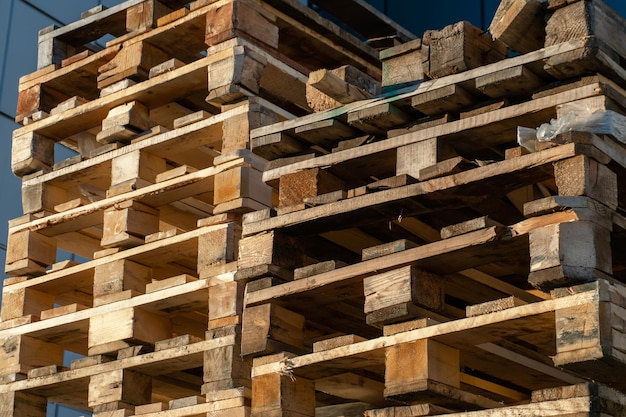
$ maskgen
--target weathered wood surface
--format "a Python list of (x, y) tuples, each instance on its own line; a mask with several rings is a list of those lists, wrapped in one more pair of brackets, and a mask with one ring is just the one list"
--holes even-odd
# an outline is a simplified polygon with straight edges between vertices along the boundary
[[(404, 110), (411, 101), (424, 94), (430, 94), (434, 90), (457, 87), (472, 93), (482, 94), (476, 85), (476, 80), (495, 76), (502, 77), (505, 72), (521, 68), (528, 70), (540, 77), (546, 76), (542, 65), (537, 65), (542, 60), (549, 57), (556, 57), (583, 47), (584, 40), (570, 40), (570, 41), (555, 45), (546, 48), (467, 71), (460, 74), (455, 74), (435, 80), (425, 81), (417, 86), (411, 87), (365, 101), (349, 104), (339, 108), (307, 116), (253, 130), (251, 138), (252, 148), (261, 151), (264, 137), (280, 132), (287, 135), (292, 139), (298, 136), (293, 132), (299, 126), (331, 118), (337, 119), (341, 121), (346, 120), (349, 114), (358, 111), (364, 111), (370, 107), (375, 107), (383, 103), (393, 104)], [(531, 83), (524, 81), (529, 86), (537, 86), (536, 81)], [(530, 92), (526, 86), (526, 93)], [(509, 111), (505, 108), (500, 111)], [(613, 74), (610, 70), (607, 74)]]
[[(291, 213), (252, 223), (244, 223), (244, 235), (256, 233), (266, 230), (284, 228), (291, 232), (306, 233), (313, 230), (318, 234), (323, 228), (340, 226), (344, 228), (362, 222), (371, 222), (372, 218), (380, 218), (382, 213), (395, 218), (401, 213), (407, 217), (413, 214), (431, 212), (429, 200), (440, 208), (445, 207), (445, 202), (448, 198), (458, 204), (467, 190), (475, 197), (480, 195), (479, 189), (490, 190), (490, 198), (494, 198), (491, 191), (498, 190), (505, 192), (511, 178), (525, 182), (532, 183), (544, 180), (552, 176), (552, 163), (575, 155), (582, 150), (575, 145), (570, 144), (513, 159), (494, 163), (486, 166), (423, 182), (343, 200), (318, 207), (313, 207), (301, 212)], [(403, 210), (395, 206), (395, 202), (403, 202)], [(528, 175), (525, 180), (519, 175), (523, 172)]]
[[(333, 359), (361, 354), (415, 341), (428, 339), (438, 340), (450, 346), (464, 346), (468, 344), (483, 343), (490, 340), (519, 332), (523, 326), (526, 331), (534, 330), (539, 331), (542, 326), (553, 326), (553, 312), (558, 310), (598, 301), (598, 296), (593, 291), (589, 291), (553, 300), (547, 300), (508, 309), (491, 314), (451, 321), (393, 335), (381, 337), (325, 351), (290, 358), (285, 370), (285, 363), (277, 362), (254, 366), (252, 372), (253, 377), (289, 370), (297, 374), (299, 369), (318, 365)], [(491, 332), (496, 331), (497, 336)]]
[(545, 41), (545, 30), (543, 6), (539, 0), (505, 0), (500, 2), (489, 28), (493, 37), (499, 40), (513, 50), (522, 53), (527, 53), (542, 48)]
[[(317, 86), (339, 102), (360, 101), (294, 120), (294, 113), (310, 112), (304, 93), (309, 70), (349, 63), (377, 79), (377, 54), (296, 0), (247, 1), (200, 0), (186, 6), (177, 0), (140, 3), (131, 0), (113, 12), (94, 10), (70, 30), (42, 32), (41, 60), (64, 58), (60, 70), (51, 66), (21, 80), (21, 112), (26, 125), (16, 131), (13, 167), (23, 178), (25, 216), (10, 223), (9, 270), (15, 277), (5, 282), (0, 339), (31, 338), (74, 352), (94, 355), (63, 369), (56, 358), (8, 358), (0, 387), (2, 408), (32, 393), (33, 414), (41, 411), (37, 397), (85, 408), (103, 416), (189, 417), (199, 415), (322, 415), (355, 410), (333, 402), (364, 400), (376, 407), (395, 407), (395, 399), (438, 403), (370, 413), (423, 415), (487, 406), (475, 415), (590, 415), (588, 401), (602, 401), (609, 416), (621, 398), (605, 390), (546, 390), (529, 398), (530, 390), (578, 382), (587, 374), (603, 380), (610, 369), (625, 365), (622, 308), (613, 307), (610, 333), (603, 321), (608, 301), (583, 288), (553, 299), (528, 288), (528, 270), (552, 276), (566, 270), (561, 254), (571, 255), (554, 232), (575, 226), (601, 237), (588, 252), (597, 256), (592, 279), (620, 273), (623, 260), (600, 257), (623, 239), (626, 221), (614, 211), (621, 203), (619, 181), (626, 167), (626, 152), (609, 136), (561, 139), (532, 154), (508, 150), (505, 160), (482, 161), (514, 144), (517, 125), (537, 126), (564, 112), (557, 107), (583, 98), (601, 110), (624, 105), (623, 72), (609, 49), (592, 58), (603, 74), (537, 93), (537, 89), (583, 69), (560, 73), (555, 67), (591, 45), (577, 34), (543, 49), (523, 45), (530, 53), (448, 76), (446, 64), (437, 69), (433, 37), (396, 49), (399, 66), (424, 53), (430, 76), (443, 76), (368, 100), (331, 76)], [(520, 27), (537, 16), (527, 2), (502, 2), (510, 43), (521, 44)], [(102, 53), (91, 53), (74, 44), (97, 33), (108, 23), (116, 36)], [(51, 148), (56, 141), (81, 150), (78, 157), (56, 162)], [(457, 48), (441, 48), (439, 52), (468, 56), (467, 27), (454, 34)], [(94, 259), (80, 264), (56, 262), (57, 247)], [(404, 72), (383, 80), (392, 89), (417, 81)], [(262, 156), (277, 160), (266, 170), (261, 159), (241, 152), (250, 142)], [(85, 73), (86, 102), (68, 85)], [(502, 224), (462, 221), (495, 212)], [(297, 353), (257, 359), (250, 373), (251, 357), (286, 350)], [(102, 67), (101, 88), (110, 83), (97, 98), (96, 67)], [(132, 215), (133, 210), (150, 213), (150, 223)], [(306, 49), (320, 49), (321, 57), (301, 55)], [(579, 375), (553, 367), (550, 357)], [(571, 4), (554, 12), (552, 26)], [(545, 269), (538, 254), (547, 255), (551, 263)], [(127, 142), (96, 148), (98, 142)], [(212, 28), (206, 15), (221, 19)], [(358, 11), (372, 13), (357, 0)], [(426, 316), (419, 324), (405, 321)], [(242, 217), (243, 211), (265, 209)], [(556, 253), (544, 249), (561, 244)], [(165, 65), (151, 65), (171, 57)]]

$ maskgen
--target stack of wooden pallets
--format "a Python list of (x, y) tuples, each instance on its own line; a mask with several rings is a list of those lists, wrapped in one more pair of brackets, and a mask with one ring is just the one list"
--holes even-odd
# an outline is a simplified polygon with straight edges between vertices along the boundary
[[(372, 83), (372, 94), (379, 92), (380, 66), (377, 50), (297, 1), (202, 0), (194, 1), (129, 0), (109, 9), (99, 7), (85, 12), (80, 21), (62, 28), (50, 28), (40, 31), (38, 71), (20, 79), (17, 120), (24, 125), (13, 133), (12, 171), (22, 178), (23, 217), (11, 220), (7, 256), (0, 329), (1, 363), (0, 415), (7, 416), (46, 416), (46, 403), (54, 402), (93, 412), (97, 416), (151, 415), (170, 408), (169, 415), (187, 416), (218, 412), (249, 415), (251, 360), (240, 359), (240, 324), (243, 285), (235, 279), (242, 213), (272, 207), (272, 189), (260, 181), (265, 161), (249, 151), (249, 130), (312, 112), (306, 100), (308, 73), (321, 67), (335, 68), (346, 65)], [(399, 42), (412, 36), (395, 24), (379, 19), (387, 41)], [(85, 356), (64, 365), (64, 351)], [(377, 13), (358, 4), (373, 19)], [(69, 158), (64, 147), (75, 151)]]
[[(622, 246), (626, 233), (624, 209), (626, 74), (626, 22), (600, 0), (503, 0), (487, 34), (465, 21), (415, 38), (362, 1), (350, 0), (350, 8), (322, 0), (311, 2), (350, 26), (338, 26), (296, 0), (129, 0), (113, 8), (89, 10), (76, 24), (40, 31), (38, 71), (21, 79), (17, 118), (23, 125), (13, 135), (12, 170), (22, 178), (23, 216), (10, 222), (0, 327), (0, 415), (44, 417), (48, 401), (64, 404), (104, 417), (219, 417), (452, 415), (621, 416), (626, 412), (626, 384), (620, 374), (626, 365), (626, 292)], [(66, 350), (84, 356), (63, 367)], [(560, 130), (545, 140), (531, 129)], [(75, 150), (75, 155), (62, 160), (59, 145)]]

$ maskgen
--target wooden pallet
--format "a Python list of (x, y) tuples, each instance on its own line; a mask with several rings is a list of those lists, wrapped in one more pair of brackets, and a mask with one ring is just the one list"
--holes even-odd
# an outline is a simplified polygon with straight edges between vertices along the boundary
[[(428, 32), (419, 40), (360, 1), (348, 1), (353, 14), (331, 2), (313, 1), (369, 39), (365, 44), (296, 0), (127, 1), (110, 9), (95, 8), (67, 28), (48, 28), (39, 34), (39, 71), (21, 78), (17, 129), (13, 134), (12, 169), (22, 180), (23, 216), (10, 221), (0, 323), (0, 415), (44, 417), (48, 401), (68, 405), (100, 417), (227, 417), (453, 415), (619, 416), (624, 414), (625, 318), (623, 180), (626, 173), (625, 139), (618, 129), (563, 132), (548, 142), (530, 141), (532, 151), (518, 144), (518, 127), (535, 128), (553, 119), (562, 120), (583, 105), (620, 128), (626, 104), (622, 21), (601, 1), (503, 1), (491, 26), (495, 41), (466, 22)], [(77, 152), (65, 161), (54, 156), (57, 143)], [(92, 44), (107, 32), (112, 35), (100, 51)], [(84, 356), (64, 365), (64, 350)], [(519, 38), (530, 21), (535, 37)], [(383, 23), (363, 25), (355, 15)], [(505, 45), (523, 54), (507, 58)]]

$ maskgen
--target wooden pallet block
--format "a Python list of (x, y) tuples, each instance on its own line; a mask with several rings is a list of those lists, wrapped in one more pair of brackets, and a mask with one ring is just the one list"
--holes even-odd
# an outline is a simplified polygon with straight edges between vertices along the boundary
[[(559, 78), (567, 77), (592, 68), (602, 68), (607, 57), (609, 61), (618, 62), (625, 54), (623, 34), (618, 28), (624, 27), (624, 19), (616, 13), (601, 0), (589, 2), (576, 2), (556, 10), (548, 17), (546, 25), (546, 47), (577, 38), (586, 40), (586, 47), (561, 56), (552, 57), (546, 61), (546, 71)], [(614, 79), (619, 80), (619, 75)]]
[(241, 315), (243, 309), (243, 305), (242, 301), (245, 288), (245, 284), (235, 281), (230, 281), (217, 284), (209, 287), (209, 294), (210, 300), (208, 313), (209, 315), (209, 321), (213, 321)]
[(350, 65), (345, 65), (332, 70), (323, 69), (310, 72), (306, 87), (307, 104), (315, 111), (322, 111), (338, 107), (356, 101), (366, 99), (378, 94), (380, 91), (380, 84), (370, 76)]
[(410, 121), (410, 116), (402, 110), (389, 103), (383, 103), (376, 106), (365, 109), (361, 109), (348, 113), (348, 120), (349, 125), (358, 129), (366, 133), (375, 134), (379, 134), (386, 131), (392, 127), (405, 124)]
[(204, 367), (202, 393), (208, 395), (240, 387), (246, 388), (251, 388), (251, 372), (252, 360), (243, 356), (242, 351), (241, 339), (242, 333), (241, 326), (237, 324), (210, 330), (207, 334), (208, 338), (214, 338), (228, 336), (233, 336), (236, 342), (213, 349), (204, 351)]
[(590, 291), (595, 294), (595, 298), (585, 305), (557, 310), (556, 315), (556, 323), (557, 337), (556, 341), (557, 353), (554, 359), (555, 364), (588, 375), (602, 383), (610, 384), (618, 389), (623, 389), (623, 384), (616, 379), (615, 373), (607, 370), (623, 368), (624, 360), (623, 309), (624, 289), (622, 284), (604, 280), (597, 281), (572, 287), (554, 289), (554, 295), (561, 298), (569, 294), (577, 294), (583, 291)]
[(433, 166), (442, 161), (456, 156), (454, 149), (443, 141), (437, 138), (425, 140), (396, 148), (396, 175), (401, 175), (405, 174), (417, 179), (424, 179), (419, 175), (422, 175), (422, 170)]
[(44, 273), (47, 267), (56, 262), (56, 241), (40, 234), (29, 230), (24, 230), (19, 232), (9, 234), (7, 245), (7, 251), (5, 269), (6, 273), (13, 276), (22, 275), (38, 275)]
[(11, 161), (12, 169), (14, 174), (21, 177), (27, 174), (31, 174), (37, 171), (41, 170), (46, 172), (51, 170), (54, 163), (54, 141), (47, 137), (32, 132), (21, 135), (17, 135), (14, 133), (11, 151)]
[(454, 84), (427, 91), (412, 97), (411, 106), (426, 115), (432, 116), (449, 112), (459, 112), (461, 109), (466, 108), (476, 102), (474, 96), (459, 85)]
[(330, 192), (345, 189), (345, 183), (334, 175), (322, 169), (317, 168), (286, 175), (280, 178), (279, 193), (279, 207), (287, 207), (299, 204), (303, 204), (305, 198), (313, 197)]
[[(268, 416), (282, 415), (282, 413), (296, 413), (303, 416), (315, 416), (315, 391), (313, 382), (304, 378), (290, 378), (288, 372), (284, 374), (274, 373), (252, 377), (252, 411), (255, 415)], [(269, 357), (276, 360), (280, 357), (287, 359), (289, 358), (288, 354), (280, 354)], [(260, 362), (256, 359), (255, 366)]]
[(146, 292), (146, 285), (152, 281), (152, 269), (138, 263), (125, 260), (116, 261), (96, 266), (94, 269), (94, 278), (93, 291), (94, 299), (111, 295), (120, 293), (129, 290), (142, 294)]
[(105, 210), (104, 215), (103, 233), (101, 243), (103, 248), (136, 246), (144, 243), (145, 236), (155, 233), (159, 227), (159, 211), (151, 207), (141, 203), (131, 201), (114, 208)]
[(99, 74), (97, 77), (97, 86), (101, 90), (127, 78), (136, 81), (142, 81), (149, 78), (149, 73), (151, 68), (165, 61), (170, 57), (167, 54), (156, 47), (144, 42), (135, 42), (121, 48), (114, 58), (99, 68)]
[(132, 190), (157, 182), (157, 176), (166, 170), (166, 160), (148, 152), (136, 151), (126, 153), (111, 160), (111, 188), (107, 192), (107, 196), (116, 195), (112, 189), (126, 185), (132, 184)]
[(441, 284), (441, 277), (416, 268), (406, 267), (399, 269), (368, 277), (363, 280), (365, 299), (364, 311), (367, 317), (367, 323), (374, 326), (381, 326), (392, 322), (403, 321), (416, 317), (424, 313), (422, 309), (440, 311), (444, 305), (444, 288)]
[(198, 239), (198, 258), (197, 273), (200, 279), (213, 276), (216, 266), (220, 265), (224, 265), (237, 260), (238, 256), (239, 241), (241, 237), (241, 228), (239, 224), (235, 222), (230, 222), (203, 234)]
[(2, 364), (2, 375), (17, 374), (26, 374), (32, 369), (50, 365), (61, 365), (63, 361), (63, 348), (56, 344), (47, 342), (30, 336), (20, 335), (15, 335), (2, 338), (3, 351), (0, 360)]
[(221, 149), (222, 153), (226, 155), (231, 154), (236, 154), (249, 147), (250, 131), (255, 128), (265, 125), (277, 122), (282, 115), (272, 106), (256, 97), (251, 97), (238, 105), (247, 104), (248, 111), (242, 114), (224, 119), (222, 127), (223, 131)]
[(147, 107), (138, 101), (133, 101), (114, 108), (109, 111), (107, 116), (102, 122), (102, 130), (96, 136), (96, 140), (100, 143), (104, 144), (116, 141), (126, 141), (140, 133), (152, 127), (155, 124), (150, 120)]
[(98, 316), (94, 316), (89, 319), (89, 355), (113, 352), (133, 344), (145, 344), (152, 345), (160, 340), (169, 339), (172, 333), (171, 323), (167, 317), (155, 314), (139, 308), (126, 308)]
[(3, 288), (1, 314), (2, 321), (5, 321), (29, 315), (38, 317), (42, 311), (52, 308), (54, 304), (54, 296), (46, 293), (28, 288), (23, 288), (16, 290), (11, 290), (10, 286), (5, 285)]
[(529, 95), (536, 89), (540, 87), (543, 83), (539, 77), (526, 67), (520, 66), (476, 78), (476, 88), (485, 94), (492, 98), (507, 97), (523, 95)]
[(56, 107), (58, 103), (63, 101), (68, 98), (67, 93), (61, 93), (48, 85), (38, 84), (27, 87), (21, 87), (18, 93), (18, 101), (16, 111), (16, 122), (20, 123), (24, 122), (25, 118), (29, 118), (34, 121), (34, 113), (38, 111), (44, 112), (49, 115), (52, 109)]
[(505, 58), (507, 50), (504, 44), (488, 36), (480, 29), (465, 21), (444, 27), (441, 31), (434, 30), (426, 31), (422, 39), (422, 52), (423, 56), (422, 63), (425, 74), (430, 78), (434, 79), (461, 72), (487, 64), (499, 61)]
[(580, 196), (586, 195), (598, 201), (612, 209), (617, 208), (617, 176), (613, 171), (604, 165), (593, 159), (581, 155), (574, 158), (561, 161), (555, 164), (555, 179), (559, 195)]
[(380, 58), (382, 62), (382, 72), (383, 76), (381, 84), (383, 92), (393, 91), (422, 81), (424, 77), (424, 71), (422, 67), (422, 39), (415, 39), (410, 41), (384, 50), (380, 52)]
[[(208, 79), (209, 93), (205, 100), (216, 106), (238, 101), (248, 95), (253, 95), (259, 93), (262, 72), (267, 64), (267, 60), (263, 55), (249, 49), (240, 46), (235, 48), (234, 54), (229, 57), (211, 63), (208, 67)], [(245, 94), (248, 90), (253, 94)]]
[(283, 269), (290, 270), (304, 265), (306, 258), (302, 252), (291, 243), (289, 239), (279, 233), (271, 231), (267, 233), (246, 237), (240, 240), (239, 246), (238, 265), (238, 275), (243, 271), (256, 268), (265, 265), (272, 265)]
[(303, 342), (304, 317), (275, 304), (266, 304), (245, 309), (243, 313), (242, 326), (242, 343), (241, 354), (258, 356), (290, 349), (303, 350)]
[(265, 12), (261, 9), (253, 6), (253, 4), (240, 1), (231, 1), (218, 8), (211, 9), (207, 14), (207, 30), (205, 38), (205, 42), (209, 47), (237, 36), (248, 36), (266, 44), (272, 48), (277, 48), (279, 43), (279, 29), (275, 24), (276, 17), (269, 13)]
[[(90, 376), (88, 402), (90, 407), (95, 407), (104, 405), (110, 403), (122, 402), (132, 405), (138, 405), (150, 402), (152, 380), (150, 376), (145, 375), (135, 371), (121, 369), (105, 373)], [(116, 408), (120, 405), (115, 404)]]
[(23, 414), (35, 417), (45, 417), (47, 412), (47, 399), (44, 397), (23, 392), (15, 392), (13, 391), (0, 394), (0, 411), (6, 415), (16, 415)]
[(271, 188), (262, 182), (262, 173), (254, 167), (248, 166), (241, 166), (229, 169), (216, 174), (215, 178), (214, 203), (216, 205), (215, 214), (227, 211), (220, 207), (222, 206), (229, 207), (229, 203), (241, 199), (248, 199), (258, 203), (255, 205), (239, 204), (235, 210), (227, 210), (231, 212), (241, 212), (254, 211), (258, 206), (271, 207), (272, 195)]
[(352, 138), (359, 135), (359, 131), (354, 129), (335, 119), (331, 119), (308, 124), (310, 125), (301, 126), (295, 129), (294, 134), (297, 138), (307, 143), (329, 150), (338, 144), (339, 141)]

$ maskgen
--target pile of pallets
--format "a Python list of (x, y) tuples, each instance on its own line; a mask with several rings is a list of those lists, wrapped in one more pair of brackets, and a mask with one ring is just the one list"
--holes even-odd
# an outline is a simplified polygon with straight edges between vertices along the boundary
[[(330, 415), (397, 415), (432, 415), (475, 409), (477, 415), (618, 415), (624, 412), (624, 394), (617, 394), (617, 408), (593, 398), (594, 410), (578, 407), (569, 392), (589, 392), (590, 386), (560, 387), (592, 380), (624, 390), (618, 370), (625, 366), (622, 238), (625, 226), (623, 212), (624, 142), (623, 130), (626, 76), (623, 66), (624, 21), (601, 1), (539, 2), (511, 0), (501, 4), (490, 28), (494, 39), (464, 21), (382, 52), (382, 95), (341, 106), (330, 105), (311, 115), (252, 130), (251, 151), (269, 160), (262, 179), (279, 193), (277, 208), (244, 215), (238, 276), (268, 276), (248, 284), (243, 315), (242, 354), (254, 357), (252, 414), (293, 413), (312, 416), (324, 409)], [(564, 125), (564, 131), (549, 141), (524, 140), (523, 128), (537, 128), (551, 121), (554, 128)], [(249, 273), (263, 264), (264, 274)], [(519, 52), (505, 58), (508, 49)]]
[[(46, 402), (55, 402), (90, 411), (97, 416), (146, 415), (169, 409), (176, 417), (226, 410), (246, 416), (250, 409), (250, 360), (239, 359), (239, 342), (242, 288), (235, 279), (242, 213), (272, 207), (272, 189), (260, 181), (265, 161), (249, 151), (249, 130), (312, 112), (306, 100), (308, 73), (321, 67), (335, 68), (346, 65), (371, 80), (380, 79), (379, 52), (296, 0), (267, 1), (231, 0), (164, 1), (130, 0), (109, 9), (98, 7), (84, 13), (81, 20), (62, 28), (50, 28), (40, 31), (38, 71), (20, 79), (16, 120), (24, 125), (13, 133), (12, 171), (22, 178), (23, 216), (11, 221), (5, 271), (11, 276), (4, 283), (0, 331), (2, 361), (0, 415), (46, 416)], [(385, 30), (398, 32), (390, 41), (410, 36), (396, 25), (382, 20)], [(86, 356), (64, 365), (65, 350)], [(357, 3), (371, 18), (377, 14)], [(63, 147), (75, 151), (70, 158)]]
[[(487, 34), (465, 21), (415, 38), (360, 0), (351, 0), (349, 9), (325, 0), (311, 2), (351, 26), (350, 32), (295, 0), (127, 1), (110, 9), (94, 8), (72, 25), (40, 31), (38, 71), (20, 79), (17, 119), (23, 124), (13, 135), (12, 170), (22, 178), (23, 216), (10, 222), (0, 327), (0, 415), (43, 417), (50, 401), (89, 411), (96, 417), (288, 416), (503, 415), (624, 415), (626, 382), (619, 376), (626, 363), (626, 287), (621, 282), (626, 261), (621, 254), (626, 228), (624, 209), (626, 74), (626, 23), (600, 0), (575, 1), (503, 0)], [(547, 142), (521, 128), (565, 127)], [(65, 350), (85, 356), (63, 367)], [(76, 152), (63, 160), (58, 144)]]

